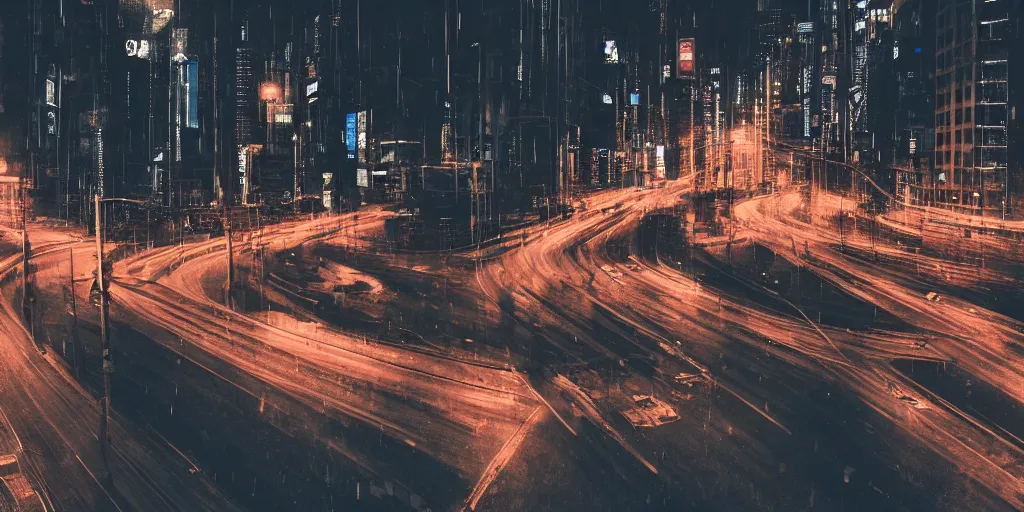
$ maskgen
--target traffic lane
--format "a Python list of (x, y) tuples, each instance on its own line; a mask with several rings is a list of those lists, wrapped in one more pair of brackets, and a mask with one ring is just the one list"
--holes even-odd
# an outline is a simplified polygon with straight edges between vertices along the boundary
[(97, 402), (77, 384), (60, 362), (40, 353), (19, 324), (11, 326), (13, 312), (4, 304), (5, 316), (0, 328), (10, 343), (0, 344), (0, 354), (5, 366), (4, 407), (12, 424), (26, 446), (26, 462), (37, 470), (45, 492), (60, 510), (168, 510), (197, 509), (214, 504), (218, 509), (235, 510), (234, 505), (209, 486), (202, 475), (187, 475), (173, 471), (178, 467), (168, 449), (155, 443), (140, 444), (135, 440), (138, 433), (121, 425), (121, 420), (115, 415), (110, 422), (109, 431), (112, 447), (109, 470), (113, 478), (113, 486), (101, 485), (108, 467), (102, 459), (97, 433), (99, 422), (99, 408)]
[[(109, 426), (110, 437), (121, 442), (113, 444), (109, 469), (113, 476), (114, 486), (100, 485), (101, 477), (107, 469), (100, 456), (97, 434), (99, 413), (98, 402), (77, 383), (64, 364), (51, 352), (42, 353), (31, 340), (13, 307), (5, 300), (0, 325), (10, 342), (2, 345), (8, 376), (18, 384), (6, 388), (13, 391), (8, 397), (17, 401), (17, 414), (10, 415), (12, 423), (36, 448), (26, 449), (28, 464), (38, 468), (47, 493), (56, 496), (55, 503), (68, 503), (68, 509), (130, 509), (163, 510), (215, 506), (232, 511), (236, 507), (211, 486), (204, 476), (179, 474), (175, 471), (182, 459), (173, 448), (152, 440), (114, 413)], [(79, 238), (64, 232), (36, 232), (33, 238), (47, 242), (33, 244), (33, 263), (42, 270), (33, 278), (41, 297), (57, 294), (52, 288), (61, 284), (62, 279), (54, 279), (70, 250), (80, 256), (85, 247)], [(5, 265), (6, 272), (14, 267)]]
[[(553, 275), (564, 276), (573, 273), (563, 271), (556, 274), (549, 271), (550, 270), (545, 270), (544, 272), (540, 272), (544, 275)], [(898, 343), (895, 346), (896, 349), (901, 349), (906, 348), (904, 344)], [(609, 292), (601, 295), (605, 296), (614, 296), (615, 292)], [(777, 334), (780, 332), (785, 332), (785, 330), (780, 330), (775, 332)], [(544, 240), (542, 239), (540, 243), (543, 244)], [(637, 297), (630, 297), (629, 298), (634, 299)], [(546, 260), (542, 263), (548, 263)], [(815, 336), (811, 336), (812, 340)], [(611, 234), (607, 235), (611, 237)], [(629, 289), (628, 285), (626, 288)], [(633, 302), (636, 303), (635, 299)], [(533, 261), (536, 263), (536, 260)], [(817, 341), (820, 343), (820, 340)]]
[[(918, 442), (943, 455), (969, 473), (980, 483), (1002, 496), (1008, 503), (1021, 505), (1021, 462), (1024, 458), (1019, 445), (1006, 438), (1006, 432), (995, 431), (959, 409), (905, 378), (888, 365), (878, 365), (875, 369), (880, 378), (851, 381), (851, 385), (873, 382), (875, 390), (863, 389), (864, 396), (876, 395), (876, 399), (866, 401), (875, 408), (885, 408), (886, 390), (892, 395), (892, 382), (903, 386), (931, 402), (929, 409), (909, 418), (890, 408), (884, 411), (896, 420), (905, 420), (919, 435)], [(977, 372), (980, 367), (988, 370), (981, 373), (993, 382), (1002, 382), (1004, 386), (1015, 387), (1013, 373), (1018, 371), (1014, 363), (1001, 368), (1013, 354), (991, 354), (992, 346), (982, 343), (972, 343), (966, 350), (958, 352), (958, 361)], [(860, 279), (875, 279), (867, 282), (885, 282), (886, 298), (901, 297), (910, 304), (900, 303), (908, 308), (918, 308), (917, 300), (892, 281), (883, 281), (885, 276), (831, 253), (829, 244), (816, 241), (812, 254)], [(746, 212), (757, 211), (758, 233), (777, 232), (793, 234), (792, 226), (785, 226), (751, 207), (746, 207)], [(816, 272), (850, 289), (857, 289), (866, 300), (883, 304), (887, 302), (873, 292), (864, 292), (864, 288), (847, 284), (841, 276), (822, 268), (811, 266)], [(932, 327), (949, 325), (942, 319), (927, 323), (921, 320), (934, 318), (935, 312), (911, 316), (908, 321)], [(939, 339), (932, 338), (931, 344), (936, 345), (940, 353), (947, 353), (953, 338)], [(830, 235), (807, 226), (807, 237), (827, 241)], [(770, 237), (758, 234), (760, 238), (771, 244)], [(970, 357), (961, 357), (979, 352), (986, 355)], [(989, 326), (974, 326), (983, 330)]]
[[(1003, 389), (1018, 401), (1024, 404), (1024, 335), (1020, 334), (1021, 323), (955, 298), (937, 304), (904, 285), (911, 276), (851, 258), (837, 251), (838, 236), (819, 227), (798, 222), (786, 216), (783, 221), (764, 214), (760, 208), (766, 200), (762, 199), (737, 206), (737, 217), (744, 220), (758, 239), (786, 258), (791, 258), (785, 245), (769, 233), (787, 234), (795, 240), (807, 240), (812, 257), (800, 259), (797, 264), (808, 265), (821, 277), (827, 279), (863, 301), (874, 304), (926, 332), (938, 334), (929, 342), (949, 358), (962, 364), (977, 377)], [(971, 313), (971, 308), (984, 313), (979, 315)]]

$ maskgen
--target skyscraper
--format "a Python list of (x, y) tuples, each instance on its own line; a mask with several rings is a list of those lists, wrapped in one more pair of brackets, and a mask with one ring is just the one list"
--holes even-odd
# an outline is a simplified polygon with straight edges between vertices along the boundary
[(1019, 195), (1020, 167), (1020, 134), (1018, 114), (1021, 104), (1019, 87), (1022, 62), (1018, 29), (1020, 18), (1020, 2), (1012, 0), (940, 0), (938, 7), (936, 43), (935, 163), (932, 179), (935, 203), (955, 209), (1000, 216), (1012, 209)]

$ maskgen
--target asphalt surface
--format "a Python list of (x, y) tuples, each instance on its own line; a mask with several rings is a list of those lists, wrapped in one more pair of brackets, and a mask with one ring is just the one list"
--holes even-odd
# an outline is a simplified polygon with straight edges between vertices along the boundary
[[(38, 316), (34, 343), (15, 312), (17, 284), (6, 286), (3, 409), (23, 445), (29, 480), (57, 509), (220, 510), (224, 509), (565, 510), (1024, 509), (1022, 422), (1024, 327), (1010, 309), (994, 305), (987, 290), (1019, 288), (1021, 275), (1012, 222), (990, 229), (941, 212), (850, 217), (848, 199), (798, 188), (740, 201), (723, 223), (727, 236), (698, 236), (687, 221), (693, 182), (684, 178), (661, 188), (609, 190), (592, 194), (574, 216), (522, 228), (477, 249), (439, 256), (382, 253), (383, 209), (293, 222), (234, 236), (237, 281), (230, 299), (224, 295), (226, 259), (224, 238), (141, 252), (116, 263), (112, 291), (116, 359), (113, 483), (104, 486), (97, 439), (95, 313), (87, 301), (93, 245), (61, 230), (40, 227), (34, 246), (40, 302), (66, 308), (67, 252), (74, 252), (82, 339), (69, 344), (66, 312)], [(644, 427), (630, 423), (651, 402), (673, 412)], [(957, 236), (964, 228), (979, 232), (967, 242)], [(4, 262), (4, 270), (18, 266), (16, 254)]]

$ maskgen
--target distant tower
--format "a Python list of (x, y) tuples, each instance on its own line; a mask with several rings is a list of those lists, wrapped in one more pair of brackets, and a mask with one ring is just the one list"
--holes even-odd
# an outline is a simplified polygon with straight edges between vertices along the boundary
[(240, 27), (240, 37), (236, 52), (235, 94), (236, 110), (235, 133), (236, 143), (239, 147), (252, 142), (252, 114), (255, 109), (256, 103), (255, 87), (253, 73), (253, 52), (249, 37), (249, 26), (248, 21), (243, 21)]
[[(964, 8), (964, 2), (943, 0), (938, 3), (938, 28), (936, 38), (936, 79), (934, 168), (932, 177), (934, 202), (967, 211), (1001, 217), (1020, 205), (1019, 193), (1024, 189), (1024, 182), (1018, 174), (1024, 161), (1019, 124), (1022, 108), (1020, 83), (1024, 81), (1021, 58), (1019, 33), (1020, 13), (1010, 0), (972, 0), (973, 8)], [(961, 48), (975, 48), (974, 53), (965, 55)]]

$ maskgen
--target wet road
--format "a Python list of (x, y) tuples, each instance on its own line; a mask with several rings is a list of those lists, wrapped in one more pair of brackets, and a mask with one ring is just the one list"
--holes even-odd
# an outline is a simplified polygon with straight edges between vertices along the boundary
[[(98, 440), (99, 410), (97, 399), (76, 381), (71, 369), (51, 350), (46, 350), (32, 340), (20, 316), (6, 299), (0, 310), (0, 330), (5, 341), (0, 346), (0, 407), (17, 436), (20, 447), (19, 457), (22, 469), (48, 506), (57, 510), (236, 510), (235, 506), (202, 475), (189, 472), (190, 463), (171, 446), (115, 413), (109, 427), (112, 449), (109, 465), (103, 461)], [(96, 247), (73, 234), (40, 226), (30, 226), (35, 281), (40, 287), (59, 286), (59, 275), (68, 278), (69, 251), (73, 251), (78, 264), (76, 274), (89, 268), (90, 253)], [(0, 269), (8, 278), (20, 264), (21, 254), (5, 258)], [(11, 279), (5, 289), (12, 292), (17, 282)], [(79, 292), (86, 292), (87, 284), (81, 284)], [(111, 479), (108, 483), (104, 477), (109, 471)], [(90, 265), (95, 266), (94, 252)]]
[[(694, 238), (684, 217), (693, 183), (684, 179), (661, 188), (610, 190), (587, 196), (587, 208), (570, 218), (522, 228), (476, 251), (452, 255), (453, 264), (408, 267), (400, 258), (376, 254), (368, 239), (381, 233), (387, 212), (376, 210), (271, 226), (235, 237), (235, 258), (244, 268), (260, 246), (278, 271), (295, 258), (364, 253), (361, 258), (311, 263), (319, 295), (362, 281), (369, 290), (375, 312), (419, 299), (420, 291), (402, 290), (391, 283), (422, 280), (430, 294), (456, 317), (486, 316), (488, 357), (434, 345), (435, 330), (407, 325), (426, 345), (414, 347), (324, 325), (301, 291), (312, 284), (277, 275), (272, 299), (292, 309), (268, 312), (223, 306), (224, 239), (146, 251), (117, 263), (113, 289), (114, 318), (224, 388), (208, 392), (245, 405), (237, 422), (265, 425), (282, 439), (315, 444), (309, 461), (325, 456), (346, 461), (344, 473), (319, 484), (351, 505), (384, 506), (385, 502), (360, 501), (367, 493), (401, 497), (391, 508), (550, 510), (585, 507), (597, 510), (648, 509), (1019, 509), (1024, 507), (1024, 456), (1019, 421), (1024, 388), (1020, 321), (955, 293), (956, 286), (1019, 285), (1012, 254), (1000, 265), (978, 266), (937, 251), (914, 253), (890, 239), (848, 227), (840, 236), (834, 224), (846, 207), (837, 197), (792, 190), (739, 202), (726, 224), (733, 237)], [(644, 403), (663, 406), (654, 427), (632, 424)], [(72, 486), (97, 499), (84, 471)], [(139, 362), (153, 359), (141, 345), (133, 353)], [(70, 244), (86, 261), (89, 244)], [(273, 486), (320, 489), (282, 481)], [(938, 302), (924, 296), (932, 288), (942, 296)], [(171, 409), (190, 405), (170, 398)], [(806, 290), (819, 287), (819, 301)]]

